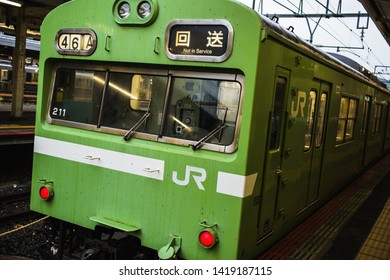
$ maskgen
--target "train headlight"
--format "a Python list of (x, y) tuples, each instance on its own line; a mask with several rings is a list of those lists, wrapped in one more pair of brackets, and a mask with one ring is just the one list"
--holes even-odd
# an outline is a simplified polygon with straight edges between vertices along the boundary
[(118, 9), (118, 14), (121, 19), (125, 19), (128, 18), (131, 12), (131, 8), (129, 3), (125, 2), (123, 2), (119, 4)]
[(144, 19), (148, 18), (151, 14), (152, 12), (152, 8), (150, 3), (145, 1), (146, 2), (141, 2), (138, 7), (138, 16), (143, 19)]
[(118, 24), (123, 25), (130, 25), (147, 26), (153, 23), (157, 17), (159, 9), (158, 0), (114, 0), (112, 12), (114, 21)]

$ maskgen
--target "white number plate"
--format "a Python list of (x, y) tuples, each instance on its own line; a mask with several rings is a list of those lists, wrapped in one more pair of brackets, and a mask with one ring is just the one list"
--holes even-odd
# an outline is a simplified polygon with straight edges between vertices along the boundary
[(88, 29), (62, 29), (57, 33), (56, 44), (57, 52), (64, 55), (91, 55), (95, 51), (97, 43), (96, 34), (92, 30)]

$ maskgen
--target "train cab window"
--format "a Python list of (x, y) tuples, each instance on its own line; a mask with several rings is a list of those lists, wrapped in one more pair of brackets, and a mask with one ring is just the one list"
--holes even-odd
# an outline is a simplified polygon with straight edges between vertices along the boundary
[(282, 130), (282, 121), (284, 110), (284, 105), (286, 86), (287, 80), (283, 77), (278, 77), (276, 84), (275, 94), (274, 101), (271, 124), (270, 141), (270, 147), (269, 145), (270, 150), (275, 150), (279, 148), (280, 137)]
[(230, 145), (233, 141), (235, 130), (241, 90), (241, 86), (238, 82), (207, 79), (189, 78), (173, 77), (171, 87), (171, 93), (165, 127), (163, 136), (192, 141), (197, 141), (196, 146), (202, 145), (205, 143), (224, 145)]
[(338, 123), (338, 127), (336, 139), (337, 143), (341, 143), (352, 140), (353, 138), (354, 127), (356, 119), (357, 105), (357, 99), (346, 97), (342, 97), (341, 99), (339, 117)]
[(306, 123), (305, 142), (304, 146), (304, 150), (306, 151), (310, 150), (313, 131), (313, 127), (315, 115), (316, 103), (317, 92), (313, 90), (311, 90), (309, 99), (307, 116)]
[(383, 106), (382, 104), (375, 104), (374, 108), (374, 112), (372, 122), (372, 134), (376, 134), (380, 132), (380, 127), (382, 122), (382, 118)]
[(243, 76), (234, 74), (223, 74), (197, 73), (186, 71), (173, 71), (161, 69), (149, 69), (118, 67), (83, 66), (79, 64), (67, 63), (55, 69), (47, 118), (48, 123), (120, 135), (128, 142), (132, 137), (186, 146), (191, 146), (194, 150), (203, 149), (231, 153), (237, 149), (237, 123), (239, 119), (239, 108), (241, 97)]
[(165, 94), (168, 78), (161, 76), (145, 75), (125, 73), (110, 73), (108, 87), (105, 94), (105, 100), (102, 115), (101, 126), (119, 129), (128, 130), (138, 124), (137, 132), (141, 132), (153, 134), (158, 134), (161, 124), (163, 107), (165, 98)]
[(89, 71), (69, 69), (60, 69), (57, 71), (49, 115), (53, 119), (63, 120), (86, 124), (97, 124), (98, 120), (105, 76), (105, 72), (93, 71)]

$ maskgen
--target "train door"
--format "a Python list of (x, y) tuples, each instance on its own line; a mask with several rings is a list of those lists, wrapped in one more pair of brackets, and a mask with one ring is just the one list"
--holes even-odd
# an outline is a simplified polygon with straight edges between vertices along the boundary
[(265, 161), (265, 174), (263, 184), (262, 199), (259, 216), (258, 225), (258, 238), (261, 238), (272, 232), (275, 215), (275, 209), (281, 177), (281, 163), (283, 155), (281, 146), (283, 145), (284, 130), (286, 119), (286, 108), (287, 91), (290, 72), (287, 70), (281, 68), (277, 68), (275, 85), (274, 86), (274, 95), (272, 109), (269, 113), (268, 138), (268, 142)]
[(388, 152), (386, 151), (390, 150), (390, 102), (387, 102), (387, 108), (388, 114), (387, 112), (386, 129), (386, 134), (384, 144), (384, 152)]
[(299, 197), (297, 206), (299, 212), (318, 200), (321, 175), (323, 153), (324, 149), (324, 135), (326, 124), (326, 115), (330, 89), (330, 85), (327, 83), (317, 81), (313, 81), (309, 92), (307, 96), (307, 102), (304, 113), (305, 123), (304, 144), (302, 161), (300, 165), (301, 171), (300, 182), (297, 186), (297, 194)]
[(361, 137), (362, 141), (361, 156), (360, 168), (362, 168), (365, 166), (366, 150), (368, 137), (369, 119), (371, 108), (372, 101), (372, 97), (367, 95), (366, 95), (364, 100), (363, 109), (363, 118), (361, 132)]
[(388, 134), (388, 123), (389, 109), (388, 102), (385, 102), (383, 106), (384, 114), (384, 129), (382, 145), (382, 155), (385, 151), (386, 147), (386, 141), (388, 137), (387, 132)]

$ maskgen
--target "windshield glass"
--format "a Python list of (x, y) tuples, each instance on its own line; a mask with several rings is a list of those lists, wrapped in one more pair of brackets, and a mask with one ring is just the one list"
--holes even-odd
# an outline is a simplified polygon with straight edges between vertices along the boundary
[(160, 129), (165, 98), (168, 77), (163, 77), (147, 75), (116, 73), (110, 73), (109, 84), (104, 104), (101, 125), (103, 126), (128, 130), (134, 126), (145, 114), (149, 109), (150, 115), (147, 120), (140, 125), (137, 131), (154, 134), (158, 134)]
[(209, 143), (213, 143), (225, 145), (231, 144), (233, 140), (240, 96), (241, 87), (238, 82), (229, 82), (216, 80), (185, 78), (174, 78), (172, 84), (172, 89), (164, 135), (171, 137), (195, 141), (199, 141), (210, 133), (220, 125), (226, 126), (206, 141)]
[[(48, 121), (52, 123), (122, 135), (126, 141), (134, 137), (182, 145), (191, 146), (195, 149), (206, 148), (224, 151), (205, 144), (212, 144), (222, 146), (230, 146), (235, 140), (242, 86), (236, 79), (236, 75), (201, 74), (197, 73), (195, 78), (189, 77), (190, 72), (175, 72), (171, 74), (167, 71), (157, 71), (143, 70), (137, 74), (137, 70), (122, 71), (73, 69), (71, 67), (57, 69), (53, 86), (50, 108), (48, 114)], [(182, 78), (181, 73), (186, 74)]]
[(57, 119), (88, 124), (92, 124), (97, 125), (99, 115), (104, 83), (96, 82), (100, 80), (104, 81), (106, 75), (104, 72), (67, 69), (61, 69), (57, 72), (50, 111), (50, 117), (53, 119)]

